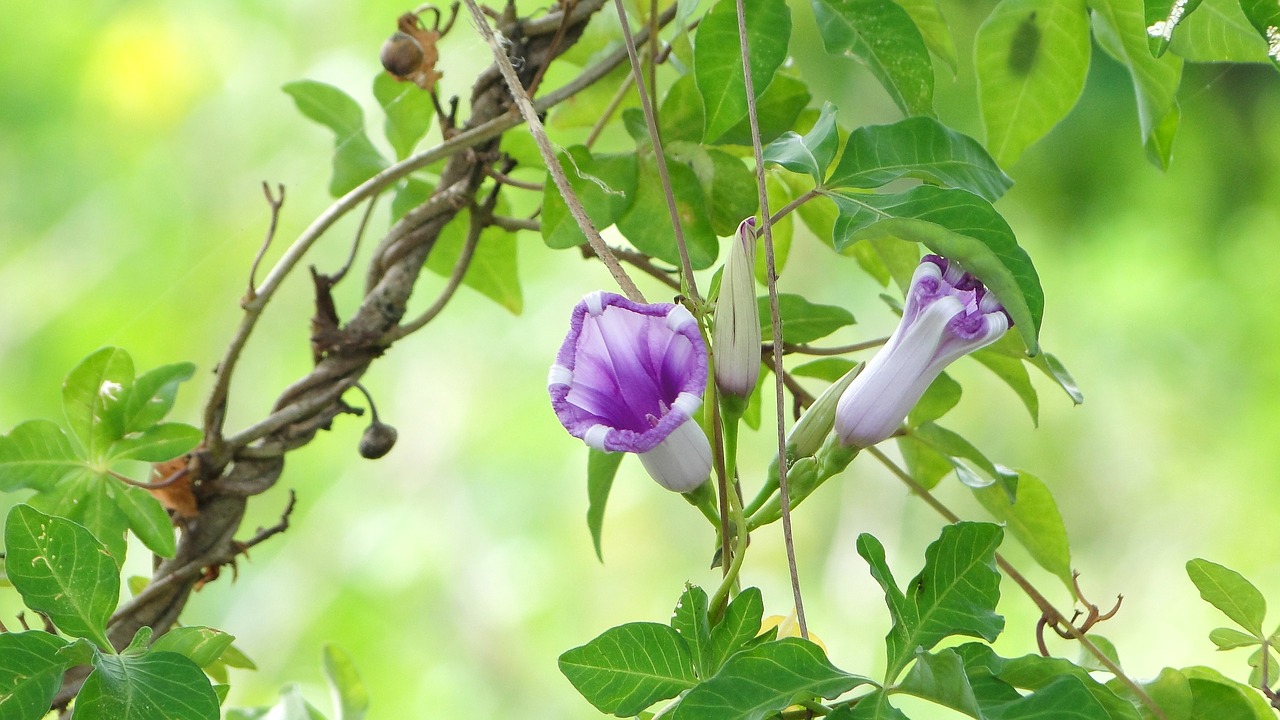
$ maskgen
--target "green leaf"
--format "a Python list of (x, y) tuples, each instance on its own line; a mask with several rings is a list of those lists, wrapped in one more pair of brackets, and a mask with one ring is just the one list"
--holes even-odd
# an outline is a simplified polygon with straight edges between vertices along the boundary
[(896, 678), (910, 661), (919, 647), (928, 650), (945, 638), (955, 635), (968, 635), (993, 641), (1003, 629), (1004, 621), (995, 611), (999, 596), (999, 575), (995, 568), (994, 554), (1003, 537), (1003, 529), (988, 523), (961, 522), (945, 527), (939, 538), (926, 549), (924, 569), (909, 584), (907, 594), (899, 590), (885, 561), (884, 549), (874, 537), (868, 534), (859, 535), (857, 551), (870, 564), (872, 575), (883, 588), (894, 625), (886, 638), (888, 655), (887, 682)]
[(587, 522), (598, 559), (603, 563), (601, 544), (601, 537), (605, 507), (611, 488), (624, 453), (609, 453), (589, 448), (587, 474), (589, 504), (587, 514)]
[(795, 366), (791, 371), (792, 375), (803, 377), (812, 377), (832, 382), (837, 381), (856, 366), (857, 362), (840, 357), (825, 357)]
[(667, 146), (670, 155), (691, 168), (701, 184), (710, 214), (712, 230), (718, 236), (731, 236), (744, 218), (757, 214), (759, 208), (757, 184), (755, 174), (747, 168), (742, 159), (720, 150), (690, 143), (680, 142)]
[(811, 0), (816, 21), (827, 53), (847, 55), (865, 64), (905, 115), (933, 115), (932, 105), (934, 81), (932, 62), (920, 31), (906, 10), (891, 0)]
[(42, 512), (70, 520), (87, 528), (93, 537), (103, 544), (119, 566), (123, 563), (127, 546), (125, 535), (131, 522), (118, 501), (125, 485), (108, 476), (82, 467), (78, 472), (71, 473), (50, 491), (39, 494), (30, 499), (31, 506)]
[(425, 203), (431, 196), (434, 190), (433, 186), (426, 182), (416, 178), (410, 177), (398, 186), (392, 199), (390, 213), (392, 222), (399, 220), (412, 209)]
[(1041, 353), (1033, 358), (1028, 358), (1027, 361), (1042, 371), (1063, 389), (1076, 405), (1083, 403), (1084, 397), (1073, 378), (1058, 358), (1050, 353)]
[(19, 504), (10, 511), (5, 522), (6, 568), (9, 578), (30, 609), (45, 613), (60, 630), (69, 635), (91, 639), (103, 649), (111, 646), (105, 635), (105, 625), (117, 603), (119, 595), (119, 578), (116, 564), (105, 548), (83, 527), (64, 518), (46, 515), (27, 505)]
[(1280, 6), (1269, 0), (1240, 0), (1240, 6), (1251, 24), (1268, 45), (1267, 55), (1276, 67), (1280, 69)]
[(760, 720), (789, 706), (797, 699), (817, 697), (834, 698), (860, 685), (870, 683), (870, 679), (846, 673), (834, 667), (815, 643), (798, 638), (785, 638), (745, 650), (731, 657), (715, 676), (697, 685), (684, 696), (673, 715), (673, 720), (708, 720), (733, 718), (737, 720)]
[(561, 655), (558, 662), (560, 670), (586, 699), (602, 712), (624, 717), (632, 716), (660, 700), (671, 698), (696, 684), (692, 656), (685, 640), (671, 627), (657, 623), (637, 622), (611, 628), (587, 644), (570, 650)]
[(1012, 185), (1012, 181), (996, 164), (979, 143), (967, 136), (946, 127), (931, 117), (913, 117), (888, 125), (862, 126), (851, 133), (838, 163), (826, 185), (833, 188), (876, 188), (903, 177), (926, 180), (967, 190), (990, 201), (995, 201)]
[(123, 431), (127, 434), (147, 430), (164, 418), (173, 407), (179, 385), (193, 376), (196, 366), (188, 361), (159, 367), (137, 377), (133, 384), (121, 398), (124, 403), (123, 416)]
[(83, 468), (83, 463), (60, 426), (46, 420), (31, 420), (18, 425), (6, 436), (0, 436), (0, 491), (9, 492), (22, 488), (30, 488), (46, 492), (68, 475)]
[(335, 645), (327, 644), (324, 647), (324, 672), (333, 697), (333, 705), (337, 710), (337, 720), (362, 720), (369, 710), (369, 695), (368, 690), (359, 675), (350, 656)]
[[(639, 163), (634, 201), (617, 221), (617, 228), (636, 248), (660, 261), (676, 266), (681, 264), (677, 243), (662, 184), (653, 157), (644, 157)], [(696, 270), (709, 268), (718, 256), (719, 241), (712, 229), (704, 193), (696, 175), (689, 166), (668, 158), (668, 172), (692, 267)]]
[(816, 184), (821, 185), (840, 144), (836, 122), (836, 107), (829, 102), (824, 102), (818, 120), (810, 131), (802, 136), (790, 130), (763, 149), (763, 159), (767, 162), (774, 162), (793, 172), (810, 174)]
[(1070, 553), (1067, 531), (1052, 494), (1039, 478), (1021, 471), (1018, 475), (1016, 501), (1011, 501), (1007, 493), (994, 486), (973, 490), (976, 497), (997, 521), (1004, 523), (1009, 532), (1024, 546), (1039, 565), (1059, 578), (1069, 587), (1072, 581)]
[(759, 635), (763, 616), (764, 606), (760, 589), (753, 587), (745, 589), (732, 600), (726, 610), (723, 619), (712, 629), (709, 650), (707, 657), (707, 667), (710, 673), (718, 672), (728, 658)]
[[(953, 432), (933, 423), (925, 423), (911, 430), (914, 436), (949, 459), (961, 481), (972, 488), (981, 488), (998, 485), (1011, 500), (1015, 498), (1018, 474), (992, 462), (977, 448), (964, 438)], [(988, 479), (976, 478), (961, 459), (970, 461), (986, 474)]]
[(700, 144), (705, 124), (705, 114), (702, 97), (698, 89), (696, 79), (693, 73), (681, 74), (672, 84), (663, 100), (659, 112), (661, 136), (665, 144), (684, 141)]
[(1187, 17), (1180, 23), (1170, 46), (1175, 54), (1190, 62), (1238, 62), (1263, 63), (1270, 62), (1267, 52), (1268, 46), (1264, 35), (1256, 33), (1238, 0), (1205, 0), (1193, 16)]
[(412, 82), (400, 82), (387, 73), (379, 72), (373, 81), (373, 93), (385, 114), (383, 128), (385, 136), (395, 151), (397, 159), (403, 159), (410, 154), (429, 129), (434, 112), (429, 94)]
[(1031, 383), (1028, 371), (1020, 358), (1012, 358), (1000, 353), (983, 349), (971, 354), (973, 358), (989, 369), (1009, 386), (1024, 404), (1032, 419), (1034, 425), (1038, 426), (1039, 401), (1037, 392)]
[(898, 4), (906, 10), (916, 25), (928, 49), (948, 65), (953, 73), (957, 72), (958, 60), (950, 28), (941, 11), (939, 0), (895, 0)]
[(196, 447), (204, 437), (202, 431), (192, 426), (181, 423), (162, 423), (153, 425), (140, 432), (130, 434), (111, 444), (106, 454), (110, 461), (116, 461), (129, 459), (152, 463), (166, 461), (182, 455)]
[(895, 438), (907, 469), (911, 477), (926, 489), (933, 489), (947, 475), (953, 471), (955, 467), (950, 457), (944, 455), (912, 435), (908, 434)]
[[(800, 117), (813, 97), (803, 81), (788, 74), (785, 68), (778, 72), (757, 102), (760, 140), (762, 144), (770, 143), (787, 131), (794, 129)], [(752, 136), (748, 117), (744, 118), (715, 141), (720, 145), (739, 145), (748, 147), (752, 146)]]
[[(1164, 668), (1154, 680), (1136, 682), (1148, 696), (1157, 703), (1163, 712), (1166, 720), (1192, 720), (1193, 698), (1188, 680), (1181, 672), (1171, 668)], [(1120, 697), (1125, 699), (1137, 709), (1141, 720), (1155, 720), (1155, 716), (1142, 700), (1138, 698), (1128, 686), (1117, 678), (1107, 681), (1107, 687)]]
[(217, 720), (219, 713), (218, 699), (207, 677), (191, 660), (172, 652), (149, 652), (143, 655), (96, 655), (94, 662), (95, 669), (85, 681), (76, 699), (76, 716), (82, 720)]
[(835, 226), (835, 248), (842, 252), (860, 240), (893, 239), (922, 243), (933, 252), (960, 263), (998, 297), (1032, 353), (1038, 352), (1038, 334), (1043, 313), (1044, 298), (1037, 273), (1025, 251), (1019, 247), (1009, 226), (987, 201), (966, 191), (922, 185), (900, 194), (878, 195), (831, 195), (840, 213)]
[[(964, 659), (967, 674), (974, 686), (984, 713), (997, 718), (1034, 718), (1046, 720), (1064, 718), (1111, 720), (1139, 720), (1139, 715), (1131, 704), (1091, 677), (1087, 670), (1064, 659), (1031, 655), (1010, 659), (998, 657), (989, 646), (978, 643), (967, 643), (956, 648), (956, 652)], [(1017, 694), (1010, 695), (992, 691), (992, 677), (1007, 686), (1035, 692), (1019, 700)], [(1068, 714), (1066, 709), (1076, 707), (1084, 714)]]
[[(778, 294), (779, 312), (783, 325), (782, 329), (784, 342), (802, 344), (822, 338), (841, 328), (855, 323), (854, 316), (847, 310), (837, 306), (821, 305), (810, 302), (801, 295), (785, 294)], [(762, 330), (762, 341), (767, 342), (772, 341), (772, 326), (769, 296), (759, 296), (758, 301)]]
[(1219, 672), (1208, 667), (1196, 666), (1181, 669), (1187, 679), (1193, 699), (1192, 720), (1274, 720), (1275, 714), (1261, 694), (1255, 689), (1226, 677)]
[(709, 616), (708, 597), (704, 589), (688, 583), (675, 608), (671, 621), (671, 625), (687, 643), (692, 654), (696, 671), (700, 678), (707, 678), (718, 666), (709, 665), (711, 634)]
[(1231, 628), (1221, 627), (1210, 632), (1209, 639), (1221, 650), (1227, 650), (1245, 647), (1249, 647), (1260, 644), (1262, 640), (1252, 635)]
[(162, 557), (172, 557), (176, 551), (176, 544), (173, 523), (164, 507), (144, 489), (120, 485), (115, 488), (115, 499), (120, 510), (127, 519), (130, 528), (149, 550)]
[(965, 670), (962, 658), (952, 649), (944, 649), (935, 654), (917, 651), (915, 661), (910, 670), (897, 687), (899, 691), (919, 697), (958, 711), (975, 718), (981, 718), (982, 714)]
[[(739, 39), (736, 4), (733, 0), (719, 0), (699, 23), (694, 51), (694, 72), (699, 90), (702, 96), (706, 123), (703, 136), (706, 141), (716, 141), (746, 116), (747, 108), (743, 62)], [(744, 0), (744, 10), (747, 38), (750, 47), (751, 75), (755, 96), (759, 99), (786, 58), (791, 29), (791, 14), (784, 0)]]
[(234, 636), (214, 628), (198, 626), (185, 626), (172, 628), (153, 642), (150, 648), (152, 652), (174, 652), (187, 658), (200, 668), (204, 668), (219, 660), (234, 640)]
[(1169, 53), (1158, 59), (1152, 56), (1146, 38), (1142, 0), (1088, 0), (1093, 10), (1094, 36), (1101, 47), (1129, 70), (1136, 91), (1139, 121), (1143, 142), (1150, 160), (1159, 168), (1166, 170), (1171, 159), (1173, 137), (1176, 132), (1180, 112), (1176, 100), (1176, 93), (1181, 77), (1182, 61)]
[(1199, 591), (1204, 600), (1220, 610), (1228, 617), (1260, 640), (1264, 637), (1262, 627), (1266, 609), (1265, 599), (1257, 588), (1239, 573), (1216, 563), (1197, 558), (1187, 562), (1186, 567), (1188, 575)]
[[(582, 203), (596, 230), (602, 230), (614, 224), (635, 200), (637, 181), (637, 162), (635, 154), (593, 156), (584, 146), (574, 146), (559, 156), (561, 166), (571, 187)], [(548, 177), (544, 184), (543, 209), (541, 228), (543, 239), (550, 248), (559, 249), (576, 247), (586, 242), (586, 238), (571, 215), (555, 183)]]
[(1144, 0), (1144, 12), (1148, 43), (1152, 56), (1159, 58), (1170, 46), (1170, 39), (1177, 29), (1179, 35), (1183, 34), (1180, 29), (1183, 23), (1190, 20), (1191, 13), (1200, 6), (1200, 0)]
[(1016, 162), (1025, 149), (1049, 132), (1075, 105), (1083, 90), (1088, 70), (1091, 50), (1088, 14), (1083, 0), (1003, 0), (978, 30), (975, 41), (975, 63), (979, 86), (979, 102), (988, 148), (999, 163), (1007, 167)]
[(16, 633), (0, 633), (0, 716), (10, 720), (39, 720), (48, 714), (55, 695), (60, 688), (65, 664), (57, 653), (67, 642), (52, 634), (39, 630)]
[(930, 385), (916, 405), (908, 414), (907, 423), (908, 427), (915, 428), (924, 423), (932, 422), (940, 418), (956, 406), (961, 398), (962, 390), (961, 385), (944, 372), (940, 374)]
[[(522, 313), (523, 303), (517, 263), (517, 235), (495, 226), (489, 226), (482, 231), (462, 282), (516, 315)], [(470, 210), (463, 210), (442, 230), (427, 260), (426, 267), (442, 277), (451, 277), (464, 248), (470, 229)]]
[(332, 196), (337, 197), (345, 194), (386, 167), (388, 163), (375, 148), (365, 132), (363, 112), (358, 103), (343, 91), (331, 85), (309, 80), (290, 82), (282, 88), (294, 101), (300, 112), (306, 117), (332, 130), (335, 136), (335, 152), (333, 160), (333, 173), (328, 190)]
[(90, 459), (99, 459), (109, 446), (124, 434), (125, 395), (134, 382), (134, 365), (127, 352), (119, 348), (104, 347), (88, 356), (68, 374), (63, 385), (63, 401), (64, 413), (72, 433), (81, 443)]

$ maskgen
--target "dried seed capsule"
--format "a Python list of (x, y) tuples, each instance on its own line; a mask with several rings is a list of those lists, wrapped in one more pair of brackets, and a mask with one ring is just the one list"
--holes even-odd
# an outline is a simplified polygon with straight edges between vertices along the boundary
[(393, 75), (402, 78), (409, 76), (421, 68), (425, 56), (423, 48), (419, 41), (412, 36), (402, 31), (397, 31), (383, 43), (380, 54), (380, 59), (384, 68)]
[(375, 420), (365, 429), (359, 444), (359, 454), (366, 459), (377, 459), (383, 457), (392, 449), (396, 442), (398, 433), (393, 426)]

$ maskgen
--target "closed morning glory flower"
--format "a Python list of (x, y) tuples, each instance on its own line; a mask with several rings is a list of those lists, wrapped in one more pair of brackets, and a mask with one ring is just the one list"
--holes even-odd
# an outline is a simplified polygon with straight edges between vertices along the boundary
[(754, 273), (756, 238), (754, 217), (749, 217), (740, 223), (722, 274), (720, 292), (716, 310), (713, 337), (713, 347), (715, 351), (715, 379), (722, 392), (741, 398), (749, 397), (756, 386), (760, 370), (761, 334), (759, 311), (756, 297)]
[(692, 417), (701, 405), (707, 381), (707, 349), (694, 317), (682, 306), (670, 304), (640, 304), (613, 293), (597, 291), (586, 296), (573, 310), (570, 330), (549, 373), (548, 388), (556, 415), (570, 434), (583, 440), (589, 447), (608, 452), (637, 452), (648, 473), (664, 487), (677, 492), (690, 492), (707, 480), (711, 469), (711, 450), (707, 438)]
[(994, 295), (957, 263), (935, 255), (926, 255), (916, 270), (908, 290), (902, 319), (891, 337), (844, 392), (836, 409), (835, 429), (842, 443), (860, 448), (873, 445), (891, 436), (939, 373), (951, 362), (1000, 338), (1012, 322)]

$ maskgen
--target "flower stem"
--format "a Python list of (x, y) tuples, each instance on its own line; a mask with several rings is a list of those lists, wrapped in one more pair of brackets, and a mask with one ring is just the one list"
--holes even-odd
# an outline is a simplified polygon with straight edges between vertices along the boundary
[(722, 553), (721, 564), (727, 563), (727, 568), (720, 585), (711, 597), (709, 605), (713, 624), (722, 618), (730, 590), (736, 585), (749, 541), (741, 500), (737, 491), (735, 482), (737, 441), (741, 415), (728, 410), (723, 414), (724, 424), (724, 440), (728, 510), (736, 542), (730, 553), (731, 558)]

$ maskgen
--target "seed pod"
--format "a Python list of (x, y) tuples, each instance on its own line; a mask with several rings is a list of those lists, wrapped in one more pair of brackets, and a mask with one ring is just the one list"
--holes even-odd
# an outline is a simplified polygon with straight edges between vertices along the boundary
[(384, 68), (393, 75), (402, 78), (409, 76), (421, 68), (425, 56), (422, 45), (412, 36), (402, 31), (397, 31), (383, 43), (380, 53), (380, 59)]
[(386, 455), (395, 445), (398, 433), (393, 426), (375, 420), (366, 429), (363, 434), (358, 447), (360, 455), (367, 459), (377, 459)]

